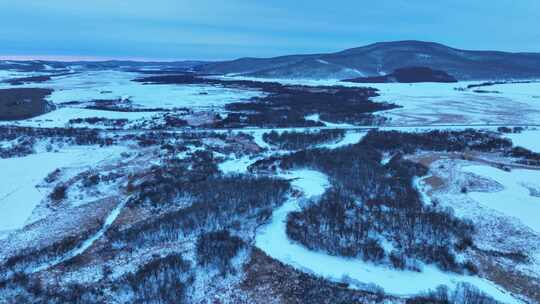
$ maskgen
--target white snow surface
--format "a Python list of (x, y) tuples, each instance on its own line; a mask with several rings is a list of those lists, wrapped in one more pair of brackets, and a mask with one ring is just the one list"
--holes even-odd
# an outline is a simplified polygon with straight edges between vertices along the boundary
[(505, 137), (510, 138), (515, 146), (520, 146), (524, 148), (528, 149), (534, 152), (540, 153), (540, 130), (525, 130), (520, 133), (515, 133), (505, 134)]
[(348, 131), (345, 134), (344, 138), (334, 143), (323, 144), (318, 147), (322, 147), (320, 148), (334, 149), (345, 146), (349, 145), (356, 144), (362, 140), (363, 138), (367, 133), (368, 132)]
[(239, 158), (234, 157), (223, 162), (218, 165), (218, 168), (225, 174), (235, 174), (246, 173), (248, 169), (249, 165), (251, 165), (254, 161), (248, 156), (244, 156)]
[[(10, 70), (0, 70), (0, 81), (17, 78), (22, 78), (34, 76), (45, 75), (45, 73), (35, 72), (25, 72)], [(5, 86), (9, 86), (11, 85), (7, 84), (0, 83), (0, 88), (2, 88)]]
[[(303, 271), (321, 276), (334, 281), (347, 281), (357, 288), (364, 288), (368, 284), (375, 284), (384, 288), (385, 292), (400, 296), (414, 295), (441, 285), (446, 285), (452, 288), (461, 282), (470, 283), (496, 299), (505, 303), (521, 303), (489, 281), (480, 278), (460, 275), (444, 272), (433, 266), (424, 266), (422, 272), (402, 271), (368, 263), (358, 259), (352, 259), (334, 256), (321, 252), (312, 251), (290, 240), (286, 234), (286, 222), (288, 213), (300, 210), (297, 198), (291, 198), (273, 213), (271, 223), (261, 228), (256, 237), (255, 244), (270, 256)], [(294, 178), (292, 185), (302, 191), (308, 199), (322, 195), (329, 184), (326, 176), (320, 172), (305, 169), (290, 172), (280, 175), (286, 178)]]
[(472, 166), (464, 167), (463, 170), (497, 182), (505, 188), (501, 191), (495, 192), (473, 192), (467, 193), (471, 198), (485, 206), (517, 219), (535, 231), (540, 233), (540, 220), (537, 218), (540, 214), (540, 196), (531, 196), (531, 189), (536, 189), (537, 193), (540, 189), (540, 171), (515, 169), (510, 172), (507, 172), (493, 167), (487, 166), (476, 165)]
[(304, 117), (305, 120), (313, 121), (322, 123), (326, 128), (335, 128), (339, 129), (340, 128), (354, 128), (355, 126), (351, 124), (345, 123), (333, 123), (321, 120), (319, 114), (312, 114)]
[(254, 131), (250, 134), (253, 136), (255, 144), (257, 144), (260, 148), (265, 149), (270, 149), (273, 147), (265, 141), (264, 142), (263, 136), (266, 132), (266, 130), (262, 129), (264, 130), (260, 130)]
[[(539, 88), (540, 86), (540, 81), (533, 81), (529, 83), (513, 83), (499, 84), (491, 86), (482, 87), (478, 88), (488, 91), (497, 91), (505, 95), (511, 95), (517, 98), (524, 100), (537, 99), (539, 102), (540, 94)], [(490, 94), (497, 95), (496, 93), (492, 93)]]
[(389, 118), (388, 125), (440, 125), (473, 124), (540, 124), (540, 82), (536, 82), (524, 84), (508, 84), (486, 87), (485, 90), (496, 90), (501, 93), (491, 93), (485, 94), (475, 93), (469, 90), (462, 91), (455, 89), (465, 87), (470, 84), (477, 84), (482, 81), (451, 83), (417, 83), (413, 84), (401, 83), (349, 83), (336, 80), (282, 79), (267, 79), (248, 77), (221, 77), (226, 78), (278, 82), (286, 84), (316, 85), (336, 85), (354, 87), (372, 87), (378, 89), (380, 96), (374, 98), (373, 101), (394, 103), (402, 107), (378, 113)]
[(320, 63), (325, 65), (329, 65), (330, 63), (328, 61), (320, 59), (316, 59), (316, 61)]
[[(515, 91), (510, 89), (497, 94), (480, 94), (468, 91), (459, 91), (454, 88), (465, 86), (470, 83), (429, 83), (407, 84), (392, 83), (386, 84), (364, 84), (379, 89), (380, 96), (373, 100), (393, 103), (403, 107), (384, 112), (384, 115), (393, 120), (390, 124), (431, 124), (435, 125), (454, 124), (521, 124), (525, 123), (540, 124), (540, 102), (530, 96), (518, 95), (520, 84), (508, 84), (508, 88), (515, 87)], [(540, 82), (530, 85), (540, 91)]]
[[(221, 111), (224, 105), (229, 103), (246, 101), (253, 97), (260, 96), (265, 93), (257, 90), (224, 88), (220, 86), (196, 84), (191, 85), (171, 84), (164, 85), (158, 84), (147, 84), (131, 81), (137, 78), (147, 76), (136, 73), (110, 70), (102, 71), (85, 71), (68, 75), (56, 77), (49, 81), (41, 83), (31, 83), (18, 86), (14, 86), (6, 83), (0, 84), (0, 88), (49, 88), (55, 90), (46, 98), (55, 104), (77, 101), (78, 102), (89, 102), (95, 100), (121, 100), (126, 103), (129, 99), (130, 106), (138, 109), (153, 108), (171, 109), (176, 108), (188, 108), (196, 110), (212, 110)], [(44, 127), (65, 127), (69, 119), (95, 117), (113, 119), (127, 119), (131, 121), (147, 119), (164, 113), (157, 112), (120, 112), (85, 109), (78, 105), (64, 105), (55, 110), (35, 118), (13, 122), (0, 122), (4, 124)]]
[(100, 148), (95, 146), (81, 146), (79, 147), (71, 147), (63, 149), (59, 152), (44, 152), (16, 158), (0, 159), (0, 231), (7, 231), (22, 228), (27, 222), (34, 209), (37, 205), (48, 193), (44, 193), (37, 187), (49, 173), (58, 168), (67, 167), (80, 167), (93, 166), (109, 157), (120, 155), (126, 148), (116, 146), (104, 148)]
[[(37, 117), (18, 121), (11, 121), (0, 123), (6, 125), (13, 125), (33, 127), (52, 128), (60, 128), (69, 126), (68, 122), (72, 119), (83, 118), (81, 119), (90, 118), (123, 119), (127, 119), (131, 122), (150, 118), (159, 115), (160, 112), (126, 112), (108, 111), (89, 109), (70, 107), (66, 107), (64, 108), (60, 108)], [(88, 127), (94, 128), (97, 126), (90, 125)]]
[(291, 185), (296, 188), (302, 191), (306, 197), (316, 197), (322, 195), (330, 185), (327, 176), (320, 172), (313, 170), (305, 169), (286, 172), (279, 174), (280, 177), (292, 180)]
[(137, 106), (153, 108), (174, 108), (178, 107), (205, 108), (220, 107), (228, 103), (245, 100), (261, 94), (259, 91), (249, 90), (232, 89), (208, 85), (164, 85), (144, 84), (130, 80), (145, 76), (136, 73), (115, 71), (90, 71), (66, 76), (59, 77), (39, 85), (55, 89), (48, 99), (56, 103), (75, 101), (89, 101), (97, 99), (129, 99)]

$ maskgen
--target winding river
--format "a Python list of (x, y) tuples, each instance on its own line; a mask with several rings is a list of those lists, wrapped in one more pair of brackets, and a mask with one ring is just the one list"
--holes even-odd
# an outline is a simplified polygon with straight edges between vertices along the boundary
[[(502, 303), (523, 303), (490, 281), (478, 277), (462, 275), (442, 271), (433, 265), (423, 265), (422, 272), (406, 271), (393, 269), (389, 267), (365, 262), (359, 259), (347, 258), (330, 255), (324, 252), (310, 250), (300, 244), (289, 239), (286, 234), (286, 222), (288, 214), (299, 210), (301, 201), (316, 198), (322, 195), (330, 185), (327, 176), (320, 172), (309, 169), (302, 169), (292, 171), (279, 173), (279, 176), (290, 180), (293, 187), (303, 193), (303, 197), (299, 198), (290, 197), (282, 206), (274, 211), (270, 222), (259, 229), (256, 236), (255, 245), (271, 257), (291, 266), (301, 271), (323, 277), (336, 282), (347, 282), (351, 288), (364, 289), (374, 285), (384, 287), (384, 292), (397, 296), (412, 296), (443, 285), (454, 288), (460, 283), (469, 283)], [(244, 159), (239, 159), (237, 166), (229, 164), (227, 168), (236, 168), (240, 171), (247, 167)], [(333, 144), (331, 148), (337, 148), (351, 143), (351, 137), (347, 137), (339, 143)]]

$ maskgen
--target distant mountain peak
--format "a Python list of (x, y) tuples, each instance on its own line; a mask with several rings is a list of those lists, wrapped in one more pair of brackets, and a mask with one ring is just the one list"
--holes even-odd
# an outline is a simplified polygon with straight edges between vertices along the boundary
[(446, 72), (459, 80), (486, 79), (527, 79), (540, 77), (540, 53), (514, 53), (491, 51), (474, 51), (457, 49), (435, 42), (412, 40), (380, 42), (332, 53), (300, 55), (289, 55), (270, 58), (245, 58), (229, 61), (218, 62), (202, 65), (197, 68), (200, 72), (218, 74), (237, 74), (254, 77), (271, 78), (341, 79), (355, 78), (362, 74), (366, 77), (382, 76), (403, 67), (419, 66)]

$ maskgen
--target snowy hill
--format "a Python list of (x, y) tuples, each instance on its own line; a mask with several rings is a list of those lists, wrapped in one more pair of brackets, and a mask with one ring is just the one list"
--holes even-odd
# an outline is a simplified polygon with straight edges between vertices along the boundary
[(514, 53), (491, 51), (473, 51), (457, 49), (433, 42), (413, 41), (398, 41), (377, 43), (361, 47), (349, 49), (335, 53), (285, 56), (270, 58), (243, 58), (235, 60), (207, 64), (197, 67), (200, 72), (223, 74), (241, 74), (247, 76), (271, 78), (343, 79), (348, 78), (378, 76), (390, 73), (398, 68), (414, 66), (423, 66), (438, 70), (443, 70), (459, 80), (483, 79), (536, 78), (540, 77), (540, 53)]

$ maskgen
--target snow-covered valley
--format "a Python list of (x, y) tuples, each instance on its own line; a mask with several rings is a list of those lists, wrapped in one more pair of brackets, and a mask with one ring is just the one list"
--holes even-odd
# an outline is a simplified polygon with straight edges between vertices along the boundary
[[(56, 106), (47, 113), (26, 119), (0, 122), (0, 302), (21, 297), (39, 302), (44, 297), (113, 303), (147, 302), (149, 298), (162, 296), (160, 289), (179, 285), (186, 303), (204, 303), (205, 298), (224, 303), (269, 303), (262, 294), (275, 295), (275, 303), (289, 303), (291, 290), (314, 290), (314, 280), (331, 301), (358, 303), (404, 303), (422, 298), (437, 299), (443, 294), (457, 304), (468, 296), (488, 299), (486, 303), (535, 303), (540, 297), (534, 289), (540, 282), (540, 227), (536, 216), (540, 211), (540, 152), (537, 127), (540, 123), (540, 102), (536, 94), (539, 82), (494, 85), (487, 94), (464, 89), (472, 83), (436, 84), (353, 84), (334, 81), (280, 80), (278, 85), (251, 78), (209, 77), (189, 83), (132, 82), (148, 74), (118, 70), (82, 71), (42, 82), (17, 85), (2, 82), (1, 89), (44, 88), (53, 90), (46, 100)], [(317, 204), (345, 203), (349, 197), (354, 201), (343, 213), (319, 214)], [(260, 276), (261, 267), (283, 276), (305, 276), (306, 280), (278, 282), (271, 276)], [(357, 107), (352, 110), (324, 105), (326, 98), (333, 102), (342, 99)], [(359, 209), (383, 224), (354, 220)], [(368, 240), (377, 257), (365, 256), (361, 248)], [(291, 236), (293, 224), (306, 236), (300, 241)], [(312, 103), (298, 105), (297, 95), (309, 94)], [(406, 205), (415, 203), (419, 196), (425, 209), (414, 210)], [(337, 218), (345, 228), (324, 222), (326, 217)], [(393, 221), (416, 228), (404, 227), (402, 240)], [(322, 244), (308, 236), (316, 227)], [(45, 291), (42, 295), (32, 291), (37, 281)], [(335, 190), (340, 195), (337, 201), (325, 202)], [(429, 240), (429, 233), (448, 240)], [(89, 287), (79, 295), (76, 285)], [(365, 86), (375, 87), (379, 91), (362, 91)], [(363, 228), (369, 233), (357, 235)], [(296, 301), (307, 301), (296, 295)]]

